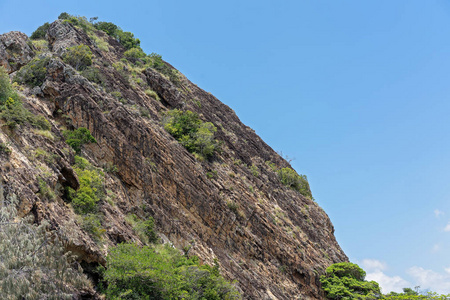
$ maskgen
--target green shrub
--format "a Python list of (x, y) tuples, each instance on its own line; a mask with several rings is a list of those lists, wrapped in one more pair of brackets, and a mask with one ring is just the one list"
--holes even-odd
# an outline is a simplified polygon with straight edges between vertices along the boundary
[(88, 80), (97, 84), (102, 85), (104, 84), (105, 80), (104, 76), (100, 73), (99, 69), (98, 69), (94, 67), (86, 67), (79, 73)]
[(34, 40), (41, 39), (45, 38), (46, 33), (50, 25), (47, 21), (46, 23), (45, 23), (39, 27), (31, 34), (30, 39)]
[(121, 244), (111, 250), (107, 258), (107, 268), (104, 277), (107, 283), (106, 296), (110, 299), (183, 299), (189, 300), (198, 299), (212, 300), (227, 299), (242, 299), (234, 287), (220, 276), (218, 265), (211, 267), (207, 265), (199, 265), (197, 257), (189, 258), (181, 255), (179, 251), (168, 246), (148, 247), (142, 247), (132, 244)]
[(68, 198), (71, 202), (76, 212), (80, 214), (87, 214), (96, 212), (97, 208), (97, 203), (104, 198), (103, 183), (104, 174), (96, 168), (91, 165), (87, 160), (79, 156), (75, 156), (75, 165), (73, 168), (78, 177), (80, 185), (78, 189), (75, 190), (69, 187), (67, 191)]
[(69, 47), (65, 53), (62, 56), (63, 61), (69, 64), (77, 70), (80, 71), (91, 65), (92, 65), (92, 52), (91, 52), (89, 47), (83, 44), (79, 45), (78, 45), (71, 47)]
[(145, 94), (151, 97), (152, 97), (158, 101), (160, 101), (160, 98), (156, 92), (150, 89), (146, 89), (148, 90), (145, 90)]
[(106, 33), (111, 36), (115, 37), (115, 34), (118, 29), (119, 29), (118, 26), (110, 22), (98, 22), (94, 25), (96, 29), (104, 31)]
[(5, 143), (1, 142), (0, 143), (0, 154), (3, 153), (7, 154), (5, 155), (10, 155), (12, 151), (11, 150)]
[(90, 234), (90, 235), (95, 242), (101, 242), (103, 238), (103, 234), (107, 231), (103, 228), (102, 229), (101, 221), (101, 217), (97, 214), (90, 213), (86, 215), (81, 217), (81, 228)]
[(126, 49), (128, 49), (140, 47), (140, 40), (136, 38), (134, 38), (134, 34), (130, 32), (126, 32), (121, 30), (117, 30), (116, 33), (118, 40)]
[(258, 177), (259, 175), (259, 170), (257, 166), (253, 164), (250, 167), (250, 171), (251, 171), (253, 176)]
[(124, 52), (124, 56), (129, 59), (140, 59), (145, 57), (147, 55), (141, 50), (143, 49), (137, 48), (132, 48)]
[(15, 128), (19, 124), (29, 123), (31, 125), (36, 128), (44, 130), (50, 130), (51, 126), (48, 120), (44, 117), (40, 115), (34, 115), (24, 108), (22, 103), (19, 99), (17, 101), (10, 97), (4, 105), (0, 105), (0, 117), (6, 121), (6, 126), (9, 126), (11, 128)]
[(9, 101), (9, 106), (11, 103), (11, 101), (18, 101), (19, 97), (17, 93), (12, 87), (9, 76), (3, 66), (0, 66), (0, 106), (3, 105), (8, 104), (5, 102)]
[(62, 20), (66, 20), (70, 18), (72, 16), (66, 12), (61, 13), (58, 17), (58, 19)]
[(309, 185), (306, 175), (300, 175), (296, 173), (293, 169), (287, 167), (277, 170), (277, 172), (281, 183), (295, 190), (299, 191), (302, 195), (312, 198), (312, 196)]
[(127, 216), (126, 220), (133, 228), (136, 233), (145, 244), (154, 243), (158, 242), (158, 236), (156, 232), (154, 226), (155, 228), (154, 220), (152, 217), (148, 217), (147, 220), (140, 220), (136, 215), (132, 214)]
[(133, 33), (129, 32), (124, 32), (121, 28), (114, 24), (110, 22), (98, 22), (94, 24), (94, 25), (96, 29), (101, 30), (105, 32), (109, 35), (116, 39), (119, 42), (127, 49), (138, 48), (140, 47), (140, 40), (134, 37)]
[(218, 143), (214, 138), (214, 134), (217, 129), (211, 122), (202, 122), (199, 118), (197, 114), (191, 111), (183, 111), (175, 109), (165, 113), (163, 119), (164, 128), (173, 136), (190, 152), (206, 158), (211, 157), (218, 148)]
[(328, 299), (378, 299), (381, 295), (380, 288), (377, 282), (373, 281), (368, 282), (364, 280), (366, 275), (365, 271), (355, 264), (346, 262), (341, 263), (337, 263), (330, 266), (326, 271), (326, 275), (321, 276), (320, 280), (322, 284), (322, 287), (325, 292)]
[(45, 79), (47, 71), (47, 67), (50, 61), (50, 57), (45, 57), (41, 58), (35, 58), (26, 65), (21, 68), (17, 73), (14, 79), (15, 82), (22, 84), (26, 84), (33, 87), (42, 85)]
[(92, 31), (95, 29), (93, 24), (85, 17), (83, 16), (77, 16), (71, 15), (65, 12), (64, 12), (59, 15), (58, 19), (63, 20), (63, 22), (67, 22), (72, 24), (75, 26), (80, 28), (87, 33)]
[(73, 131), (63, 131), (63, 135), (66, 139), (66, 143), (73, 148), (78, 155), (81, 151), (81, 147), (85, 144), (92, 143), (97, 143), (97, 142), (88, 129), (83, 127), (81, 127)]
[(162, 56), (156, 53), (151, 53), (147, 58), (147, 65), (156, 70), (162, 74), (166, 76), (175, 84), (179, 84), (179, 79), (177, 71), (173, 69), (167, 64), (162, 60)]
[(52, 190), (42, 178), (40, 178), (38, 179), (39, 189), (39, 195), (44, 198), (48, 200), (54, 200), (56, 199), (56, 195), (55, 191)]
[(0, 274), (0, 299), (72, 299), (76, 291), (85, 288), (92, 288), (91, 284), (80, 268), (74, 267), (72, 256), (64, 252), (63, 246), (55, 232), (50, 232), (50, 225), (44, 221), (38, 226), (33, 225), (29, 218), (20, 218), (15, 207), (18, 203), (17, 197), (13, 194), (9, 194), (6, 200), (0, 209), (0, 221), (1, 225), (0, 236), (1, 261)]

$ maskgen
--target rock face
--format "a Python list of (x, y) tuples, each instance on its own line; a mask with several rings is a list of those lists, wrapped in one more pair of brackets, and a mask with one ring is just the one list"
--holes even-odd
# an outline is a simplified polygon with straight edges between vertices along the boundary
[[(13, 129), (1, 126), (0, 141), (12, 149), (11, 155), (0, 155), (0, 179), (6, 193), (16, 193), (20, 199), (20, 212), (22, 216), (33, 214), (37, 223), (46, 218), (66, 241), (66, 248), (76, 254), (86, 270), (97, 264), (104, 264), (108, 248), (120, 242), (141, 241), (125, 218), (127, 214), (134, 214), (141, 218), (152, 216), (161, 237), (178, 248), (199, 256), (203, 262), (213, 264), (214, 259), (219, 259), (222, 275), (231, 280), (235, 280), (245, 299), (324, 299), (318, 278), (330, 264), (348, 260), (335, 240), (333, 226), (325, 212), (312, 200), (281, 184), (277, 174), (270, 165), (280, 168), (290, 166), (249, 128), (243, 124), (232, 110), (210, 94), (204, 91), (179, 74), (179, 81), (175, 84), (153, 68), (140, 69), (130, 63), (117, 66), (125, 50), (116, 40), (99, 31), (86, 32), (68, 22), (55, 21), (47, 32), (49, 47), (44, 53), (52, 58), (47, 67), (45, 82), (39, 87), (26, 87), (23, 91), (24, 105), (35, 114), (42, 115), (51, 122), (51, 137), (42, 134), (25, 124)], [(105, 190), (108, 198), (98, 205), (105, 231), (102, 243), (98, 243), (82, 228), (61, 187), (79, 188), (79, 180), (73, 169), (74, 153), (65, 142), (61, 132), (65, 128), (72, 128), (87, 127), (98, 142), (84, 146), (82, 155), (94, 165), (100, 167), (115, 165), (117, 172), (105, 173)], [(217, 128), (216, 137), (221, 143), (221, 152), (209, 160), (198, 160), (170, 135), (161, 124), (162, 112), (176, 108), (197, 112), (203, 121), (212, 122)], [(12, 32), (0, 36), (0, 62), (11, 73), (35, 56), (24, 33)], [(80, 44), (88, 45), (94, 56), (94, 66), (101, 75), (101, 84), (96, 84), (88, 80), (59, 58), (67, 47)], [(58, 193), (52, 201), (45, 196), (39, 183), (41, 178)], [(99, 40), (108, 44), (107, 49), (99, 50)], [(156, 92), (159, 100), (146, 91), (151, 89)]]
[(11, 32), (0, 35), (0, 65), (4, 67), (8, 72), (13, 72), (19, 69), (29, 61), (34, 55), (34, 53), (27, 43), (28, 37), (23, 33), (16, 31)]

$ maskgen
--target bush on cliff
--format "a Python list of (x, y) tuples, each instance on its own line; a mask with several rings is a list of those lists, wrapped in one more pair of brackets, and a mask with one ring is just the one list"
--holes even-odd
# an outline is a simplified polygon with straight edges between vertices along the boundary
[(83, 127), (81, 127), (77, 129), (72, 131), (66, 130), (68, 131), (63, 131), (63, 135), (66, 139), (66, 143), (73, 148), (78, 155), (81, 151), (81, 147), (85, 144), (92, 143), (97, 143), (96, 139), (93, 137), (88, 129)]
[(75, 155), (75, 164), (74, 168), (79, 180), (80, 186), (76, 191), (68, 186), (67, 193), (68, 197), (77, 213), (82, 214), (87, 214), (96, 212), (97, 208), (97, 203), (104, 197), (103, 184), (103, 180), (104, 174), (92, 165), (85, 159)]
[(46, 33), (50, 25), (47, 21), (46, 23), (45, 23), (39, 27), (31, 34), (30, 39), (34, 40), (41, 39), (45, 38)]
[(134, 34), (130, 32), (126, 32), (116, 25), (110, 22), (98, 22), (94, 24), (94, 25), (96, 29), (104, 31), (106, 33), (117, 40), (120, 43), (127, 49), (138, 48), (140, 47), (140, 40), (134, 37)]
[(303, 195), (312, 199), (312, 196), (309, 185), (306, 175), (300, 175), (294, 170), (290, 168), (286, 167), (287, 168), (282, 168), (278, 170), (277, 169), (277, 173), (281, 182), (282, 183), (287, 186), (293, 189), (298, 191)]
[(3, 66), (0, 66), (0, 105), (5, 105), (7, 101), (10, 97), (13, 101), (18, 101), (19, 99), (17, 92), (12, 88), (9, 76)]
[(26, 65), (21, 68), (17, 73), (14, 79), (15, 82), (22, 84), (26, 84), (32, 87), (37, 86), (41, 86), (44, 82), (47, 71), (47, 67), (50, 61), (50, 57), (44, 57), (40, 58), (35, 58)]
[(374, 281), (365, 281), (366, 272), (356, 264), (346, 262), (338, 263), (332, 265), (326, 269), (326, 275), (321, 276), (320, 281), (328, 299), (379, 299), (382, 297), (379, 285)]
[(44, 130), (50, 130), (51, 126), (47, 119), (40, 115), (35, 115), (31, 113), (25, 108), (24, 108), (21, 100), (17, 92), (13, 88), (10, 82), (9, 76), (7, 74), (4, 68), (0, 66), (0, 117), (6, 121), (6, 125), (11, 128), (15, 128), (19, 124), (29, 123), (31, 125), (36, 128)]
[(63, 61), (69, 64), (77, 70), (80, 71), (91, 65), (92, 65), (92, 53), (89, 48), (89, 47), (83, 44), (75, 46), (71, 47), (70, 46), (67, 50), (63, 55), (62, 57)]
[(163, 121), (164, 128), (190, 152), (198, 155), (203, 158), (211, 157), (218, 148), (218, 143), (214, 138), (214, 134), (217, 129), (211, 122), (202, 122), (199, 118), (197, 114), (191, 111), (183, 111), (176, 109), (168, 111), (164, 114)]
[(206, 265), (200, 265), (196, 257), (188, 258), (180, 254), (178, 250), (174, 249), (167, 245), (151, 247), (146, 246), (140, 247), (134, 244), (121, 244), (116, 247), (112, 248), (107, 257), (107, 267), (104, 278), (108, 284), (106, 292), (108, 299), (182, 299), (227, 300), (242, 299), (235, 288), (220, 275), (218, 265), (213, 267)]

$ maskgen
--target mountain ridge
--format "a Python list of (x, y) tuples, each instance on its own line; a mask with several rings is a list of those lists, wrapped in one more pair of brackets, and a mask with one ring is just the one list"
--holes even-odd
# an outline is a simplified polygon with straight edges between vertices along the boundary
[[(162, 239), (212, 265), (215, 259), (219, 261), (223, 275), (230, 280), (237, 280), (237, 285), (245, 299), (324, 299), (318, 278), (330, 264), (348, 260), (336, 241), (332, 224), (325, 212), (310, 198), (282, 184), (276, 170), (292, 167), (249, 128), (240, 122), (233, 110), (208, 93), (202, 90), (164, 61), (160, 72), (155, 65), (147, 68), (143, 58), (125, 57), (127, 50), (115, 37), (95, 28), (82, 18), (75, 22), (58, 20), (50, 24), (42, 42), (32, 42), (23, 33), (13, 32), (0, 35), (0, 62), (13, 78), (35, 59), (48, 59), (42, 82), (38, 86), (16, 85), (22, 95), (24, 104), (34, 114), (44, 116), (51, 124), (51, 138), (41, 135), (27, 124), (20, 124), (13, 129), (2, 120), (1, 143), (9, 144), (12, 151), (9, 156), (1, 156), (1, 179), (6, 191), (20, 197), (20, 215), (33, 215), (37, 223), (46, 220), (67, 239), (66, 249), (76, 254), (86, 272), (91, 272), (96, 265), (104, 265), (108, 247), (121, 242), (142, 242), (126, 218), (131, 213), (142, 219), (152, 216)], [(81, 225), (64, 191), (58, 190), (58, 186), (77, 189), (80, 179), (74, 170), (75, 154), (66, 143), (62, 131), (88, 128), (98, 143), (83, 145), (82, 154), (94, 166), (113, 170), (104, 174), (105, 198), (99, 202), (99, 212), (104, 233), (100, 244)], [(161, 116), (172, 108), (197, 113), (202, 121), (211, 122), (217, 129), (215, 137), (221, 144), (221, 150), (211, 159), (203, 159), (190, 153), (163, 128)], [(63, 56), (69, 48), (86, 44), (92, 54), (91, 70), (96, 69), (95, 83), (64, 61)], [(39, 177), (58, 195), (51, 201), (42, 196)], [(35, 153), (42, 148), (49, 158)]]

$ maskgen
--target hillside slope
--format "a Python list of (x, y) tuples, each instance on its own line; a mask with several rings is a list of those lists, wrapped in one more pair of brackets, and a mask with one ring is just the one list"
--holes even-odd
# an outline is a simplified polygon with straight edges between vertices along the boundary
[[(25, 122), (13, 125), (1, 119), (0, 142), (9, 147), (11, 154), (0, 153), (0, 179), (5, 195), (16, 194), (20, 201), (20, 216), (33, 215), (37, 223), (45, 219), (66, 241), (65, 248), (76, 254), (86, 272), (91, 272), (99, 264), (104, 265), (109, 247), (121, 242), (144, 243), (128, 220), (131, 213), (143, 220), (151, 216), (162, 239), (191, 255), (198, 255), (203, 262), (213, 265), (215, 258), (219, 261), (222, 274), (228, 279), (237, 281), (238, 288), (246, 299), (323, 299), (319, 277), (330, 264), (348, 260), (335, 239), (333, 226), (325, 212), (310, 197), (281, 184), (277, 170), (291, 166), (250, 129), (242, 123), (233, 111), (209, 93), (202, 90), (166, 63), (160, 68), (147, 66), (139, 56), (131, 55), (117, 39), (81, 20), (79, 24), (60, 19), (50, 24), (43, 39), (32, 41), (22, 33), (12, 32), (0, 35), (0, 61), (13, 79), (31, 64), (42, 60), (45, 68), (39, 83), (15, 85), (23, 99), (24, 106), (35, 115), (45, 116), (52, 128), (46, 133)], [(101, 168), (103, 196), (99, 202), (97, 215), (103, 230), (96, 236), (89, 232), (70, 204), (67, 190), (80, 188), (80, 178), (75, 169), (75, 153), (66, 142), (62, 131), (88, 128), (97, 142), (84, 145), (81, 153), (93, 166)], [(162, 122), (166, 112), (173, 109), (189, 110), (198, 114), (203, 122), (212, 122), (217, 129), (215, 136), (221, 149), (208, 159), (192, 154), (164, 129)], [(82, 73), (62, 59), (69, 48), (85, 44), (92, 53), (93, 64)]]

